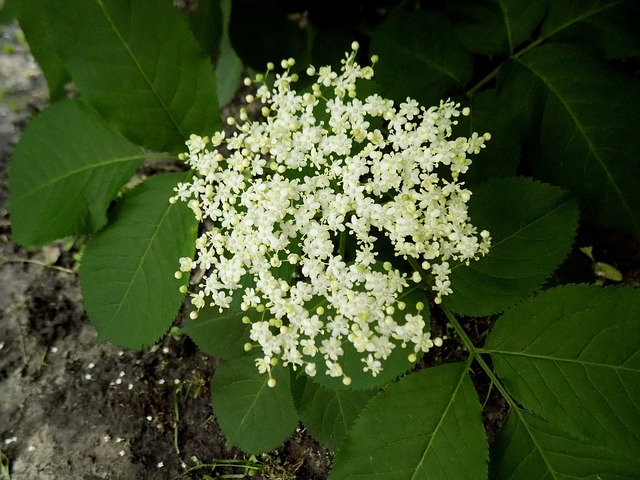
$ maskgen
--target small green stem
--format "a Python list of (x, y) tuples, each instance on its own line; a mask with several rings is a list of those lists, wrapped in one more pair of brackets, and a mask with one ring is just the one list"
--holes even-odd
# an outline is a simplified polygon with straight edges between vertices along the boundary
[(345, 257), (347, 238), (346, 230), (342, 232), (341, 231), (339, 238), (339, 254), (343, 260), (344, 262)]
[(476, 349), (473, 343), (451, 310), (448, 307), (440, 305), (443, 311), (459, 337), (471, 355), (476, 356)]
[(485, 85), (495, 78), (506, 63), (511, 60), (516, 60), (533, 48), (534, 48), (544, 41), (543, 37), (534, 41), (522, 49), (515, 53), (509, 56), (509, 58), (503, 62), (483, 78), (475, 85), (467, 91), (466, 96), (470, 98), (480, 89)]
[(173, 434), (174, 440), (174, 445), (177, 455), (180, 456), (179, 441), (178, 442), (179, 426), (179, 407), (178, 396), (182, 386), (181, 386), (174, 391), (174, 411), (175, 421)]
[(76, 272), (70, 269), (53, 265), (50, 265), (44, 262), (32, 259), (28, 259), (20, 258), (14, 259), (2, 256), (0, 256), (0, 263), (27, 263), (36, 265), (52, 269), (71, 274), (75, 274)]
[(505, 65), (506, 61), (496, 67), (496, 68), (483, 78), (473, 87), (467, 91), (466, 96), (470, 98), (481, 88), (496, 77), (502, 67)]
[(511, 408), (518, 408), (514, 401), (493, 371), (481, 355), (481, 351), (476, 348), (453, 313), (449, 308), (442, 306), (442, 308), (446, 316), (472, 357), (476, 360), (492, 382), (500, 392), (505, 399), (509, 404)]

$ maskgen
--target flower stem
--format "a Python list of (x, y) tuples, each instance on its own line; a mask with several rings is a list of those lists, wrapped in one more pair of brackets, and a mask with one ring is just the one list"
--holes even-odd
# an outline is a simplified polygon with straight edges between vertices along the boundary
[(341, 232), (339, 236), (339, 254), (343, 260), (344, 262), (346, 250), (347, 237), (346, 230), (342, 232)]
[(512, 409), (517, 409), (518, 407), (515, 402), (492, 369), (484, 359), (469, 337), (466, 333), (456, 317), (450, 309), (445, 306), (442, 306), (442, 310), (469, 352), (471, 357), (476, 360), (492, 382), (500, 392)]

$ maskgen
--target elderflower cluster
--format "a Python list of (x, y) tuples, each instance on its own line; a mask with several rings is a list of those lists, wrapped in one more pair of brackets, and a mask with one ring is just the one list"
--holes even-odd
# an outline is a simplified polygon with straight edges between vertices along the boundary
[[(171, 201), (185, 200), (199, 221), (209, 226), (196, 242), (196, 258), (182, 258), (177, 276), (200, 268), (205, 274), (191, 300), (197, 310), (208, 304), (222, 310), (230, 308), (236, 297), (242, 310), (253, 314), (242, 319), (252, 326), (247, 350), (259, 345), (262, 353), (255, 363), (260, 372), (269, 373), (278, 360), (314, 376), (318, 370), (351, 383), (340, 362), (347, 342), (361, 355), (362, 369), (375, 376), (382, 371), (384, 361), (397, 345), (413, 347), (412, 359), (443, 341), (430, 335), (428, 318), (423, 318), (421, 301), (410, 308), (398, 298), (414, 283), (429, 284), (437, 302), (451, 291), (449, 277), (453, 262), (468, 263), (489, 251), (489, 232), (480, 232), (470, 223), (466, 205), (472, 195), (458, 179), (470, 166), (469, 154), (477, 154), (490, 134), (450, 139), (457, 118), (470, 112), (451, 101), (426, 109), (410, 98), (396, 106), (393, 101), (375, 94), (359, 99), (356, 86), (374, 76), (372, 66), (360, 66), (355, 59), (358, 47), (355, 41), (337, 73), (328, 67), (306, 69), (315, 82), (306, 93), (298, 93), (293, 87), (299, 76), (290, 72), (294, 59), (282, 61), (283, 73), (276, 74), (270, 87), (262, 74), (244, 84), (257, 86), (256, 94), (247, 96), (248, 103), (258, 102), (263, 118), (259, 121), (250, 121), (245, 110), (229, 122), (236, 130), (228, 139), (222, 131), (206, 139), (193, 134), (187, 142), (188, 153), (181, 156), (198, 174), (189, 182), (179, 184)], [(395, 257), (410, 261), (417, 271), (410, 277), (379, 257), (375, 242), (383, 235), (392, 243)]]

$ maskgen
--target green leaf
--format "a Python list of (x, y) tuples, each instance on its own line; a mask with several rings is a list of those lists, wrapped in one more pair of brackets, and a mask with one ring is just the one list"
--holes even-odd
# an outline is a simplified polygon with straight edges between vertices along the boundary
[(16, 147), (9, 171), (10, 209), (14, 241), (24, 245), (41, 245), (64, 236), (92, 233), (105, 225), (107, 207), (124, 183), (129, 180), (144, 159), (140, 150), (112, 131), (92, 112), (80, 102), (64, 101), (47, 108), (30, 123)]
[(0, 24), (5, 25), (10, 23), (15, 20), (18, 16), (20, 11), (23, 7), (23, 0), (5, 0), (0, 6)]
[(272, 376), (277, 382), (273, 389), (267, 385), (269, 378), (268, 374), (259, 374), (252, 358), (243, 357), (224, 361), (217, 369), (211, 383), (212, 407), (218, 423), (230, 443), (239, 445), (246, 452), (256, 454), (267, 452), (277, 447), (285, 441), (296, 427), (298, 420), (290, 390), (289, 371), (279, 366), (272, 369)]
[(234, 292), (232, 303), (229, 308), (220, 312), (218, 308), (207, 305), (200, 310), (197, 318), (188, 320), (182, 329), (197, 345), (201, 350), (210, 355), (222, 358), (232, 358), (247, 355), (244, 349), (244, 344), (250, 341), (250, 327), (242, 322), (242, 318), (246, 316), (251, 318), (257, 315), (262, 316), (253, 309), (246, 312), (241, 309), (242, 300), (245, 289), (249, 287), (252, 282), (249, 275), (245, 275), (242, 282), (243, 286)]
[(216, 97), (216, 80), (210, 60), (202, 52), (191, 34), (184, 19), (170, 1), (158, 0), (140, 2), (131, 0), (70, 0), (63, 2), (47, 0), (47, 11), (59, 51), (83, 99), (107, 119), (112, 126), (136, 143), (158, 151), (178, 151), (184, 148), (184, 141), (192, 134), (210, 134), (221, 126)]
[(185, 256), (192, 256), (194, 252), (197, 223), (190, 209), (183, 203), (170, 204), (169, 199), (177, 182), (186, 180), (184, 173), (158, 175), (148, 179), (129, 192), (116, 207), (110, 224), (96, 235), (87, 246), (80, 266), (80, 281), (85, 307), (90, 319), (96, 327), (100, 341), (109, 341), (123, 347), (139, 349), (154, 343), (168, 330), (176, 315), (184, 296), (179, 291), (180, 286), (186, 284), (186, 278), (177, 281), (173, 275), (178, 268), (178, 258)]
[(447, 306), (456, 312), (468, 315), (487, 315), (501, 311), (523, 299), (540, 287), (569, 253), (577, 227), (579, 213), (575, 203), (561, 189), (524, 178), (507, 178), (493, 180), (474, 189), (469, 208), (470, 220), (480, 229), (489, 229), (493, 243), (488, 254), (480, 260), (454, 267), (450, 276), (453, 293), (443, 298)]
[(267, 62), (272, 62), (277, 65), (283, 59), (293, 57), (299, 65), (307, 65), (307, 33), (293, 20), (288, 18), (281, 2), (274, 0), (234, 0), (232, 4), (231, 17), (229, 25), (229, 35), (232, 46), (244, 63), (258, 71), (265, 71)]
[(553, 183), (580, 194), (581, 206), (587, 220), (604, 226), (626, 228), (640, 237), (640, 198), (637, 194), (637, 179), (640, 175), (640, 164), (637, 160), (637, 153), (640, 149), (640, 125), (637, 121), (637, 107), (640, 103), (640, 83), (637, 79), (620, 74), (578, 51), (565, 47), (549, 45), (535, 49), (519, 59), (520, 65), (527, 71), (533, 82), (540, 84), (546, 89), (547, 95), (541, 127), (541, 158), (533, 164), (534, 174), (543, 180)]
[(615, 451), (606, 449), (575, 438), (553, 425), (522, 410), (509, 412), (507, 421), (501, 432), (500, 437), (492, 453), (490, 465), (490, 478), (498, 480), (539, 480), (551, 478), (567, 480), (598, 479), (637, 479), (640, 466), (637, 456), (629, 457)]
[(412, 12), (398, 11), (372, 31), (371, 53), (379, 55), (380, 60), (375, 69), (377, 79), (384, 88), (384, 93), (397, 101), (403, 101), (408, 97), (414, 98), (426, 106), (436, 104), (442, 99), (461, 91), (472, 76), (472, 64), (471, 55), (453, 34), (453, 27), (445, 15), (435, 12)]
[(514, 176), (520, 161), (520, 145), (518, 136), (514, 134), (511, 119), (512, 113), (493, 89), (487, 89), (472, 97), (471, 102), (471, 115), (460, 119), (456, 132), (460, 132), (464, 129), (464, 134), (468, 136), (475, 132), (481, 135), (488, 131), (491, 135), (491, 140), (486, 143), (486, 148), (482, 149), (479, 154), (473, 156), (473, 162), (468, 171), (464, 176), (465, 185), (476, 185), (494, 178), (509, 176)]
[(456, 19), (455, 30), (459, 38), (470, 51), (485, 55), (512, 54), (515, 49), (531, 37), (544, 16), (547, 8), (546, 1), (514, 0), (486, 0), (476, 1), (464, 1), (448, 2), (446, 6)]
[(220, 48), (220, 53), (217, 64), (217, 93), (220, 106), (228, 104), (233, 98), (239, 86), (243, 70), (243, 65), (241, 60), (231, 45), (229, 37), (229, 25), (231, 13), (231, 0), (221, 0), (221, 10), (223, 18), (222, 31), (222, 36)]
[(349, 428), (368, 402), (377, 392), (373, 390), (335, 390), (324, 387), (312, 381), (305, 375), (300, 375), (294, 385), (293, 389), (297, 412), (305, 426), (314, 437), (330, 449), (335, 451), (344, 438)]
[(638, 2), (630, 0), (575, 0), (571, 1), (561, 0), (550, 1), (551, 6), (542, 28), (542, 38), (550, 38), (556, 42), (573, 42), (592, 52), (601, 52), (605, 58), (627, 58), (640, 55), (640, 37), (637, 26), (637, 20), (640, 12)]
[(47, 0), (30, 0), (26, 2), (19, 2), (18, 19), (32, 54), (37, 61), (47, 81), (51, 101), (65, 98), (65, 84), (70, 81), (70, 77), (61, 58), (56, 50), (55, 35), (52, 25), (45, 8)]
[(481, 407), (472, 383), (467, 373), (468, 364), (456, 363), (421, 370), (388, 387), (369, 402), (348, 433), (336, 456), (329, 480), (352, 479), (392, 479), (397, 480), (423, 478), (480, 479), (487, 477), (487, 440), (482, 426)]
[(497, 322), (489, 336), (484, 351), (490, 353), (495, 368), (511, 395), (529, 411), (578, 438), (586, 439), (591, 444), (623, 452), (635, 458), (640, 448), (640, 306), (640, 291), (627, 287), (602, 288), (597, 286), (574, 285), (552, 289), (509, 310)]
[(207, 53), (210, 58), (215, 61), (218, 57), (220, 53), (220, 46), (223, 30), (223, 18), (220, 0), (199, 0), (196, 5), (194, 10), (189, 12), (188, 20), (190, 28), (195, 38), (198, 42), (203, 52)]

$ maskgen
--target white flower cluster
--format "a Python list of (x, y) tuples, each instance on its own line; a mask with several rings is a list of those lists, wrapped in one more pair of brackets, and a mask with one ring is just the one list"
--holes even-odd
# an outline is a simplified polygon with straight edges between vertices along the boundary
[[(259, 102), (263, 119), (251, 122), (243, 109), (239, 121), (229, 120), (237, 128), (229, 139), (220, 131), (210, 139), (192, 135), (187, 144), (189, 152), (180, 156), (198, 173), (191, 182), (178, 185), (172, 201), (185, 200), (200, 221), (214, 225), (198, 238), (196, 258), (181, 258), (179, 275), (200, 268), (205, 272), (197, 293), (192, 294), (192, 303), (198, 310), (207, 303), (226, 310), (239, 289), (242, 296), (242, 310), (259, 312), (251, 321), (247, 315), (242, 320), (251, 324), (251, 339), (263, 352), (255, 362), (260, 371), (267, 374), (279, 360), (314, 376), (319, 362), (325, 373), (351, 383), (340, 362), (347, 341), (362, 355), (363, 370), (375, 376), (396, 345), (412, 345), (416, 355), (442, 343), (441, 338), (432, 339), (419, 301), (410, 311), (398, 298), (412, 282), (419, 283), (427, 276), (437, 304), (450, 292), (451, 261), (468, 262), (487, 252), (490, 244), (489, 232), (478, 232), (469, 221), (466, 204), (472, 195), (458, 179), (472, 163), (466, 155), (477, 153), (491, 135), (449, 139), (458, 116), (469, 112), (450, 100), (427, 110), (410, 98), (399, 105), (376, 94), (359, 100), (356, 89), (359, 81), (372, 79), (373, 69), (355, 62), (358, 45), (354, 42), (338, 73), (327, 67), (306, 70), (316, 81), (305, 94), (291, 88), (299, 77), (290, 71), (294, 59), (282, 61), (283, 73), (276, 75), (271, 88), (262, 74), (244, 83), (258, 86), (256, 93), (247, 97), (248, 103)], [(385, 234), (395, 249), (394, 256), (410, 261), (419, 270), (409, 278), (390, 263), (379, 260), (375, 240)], [(346, 256), (347, 241), (357, 246)]]

